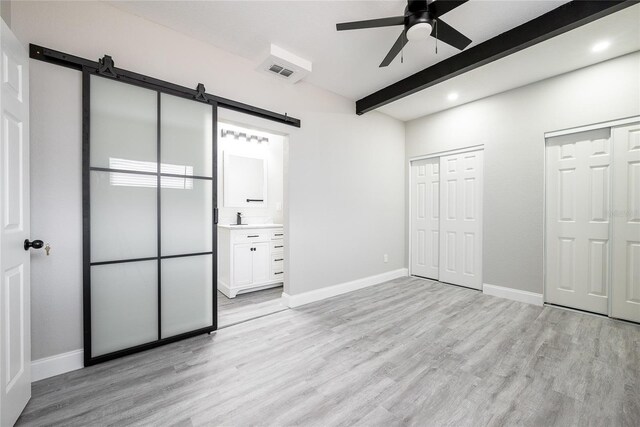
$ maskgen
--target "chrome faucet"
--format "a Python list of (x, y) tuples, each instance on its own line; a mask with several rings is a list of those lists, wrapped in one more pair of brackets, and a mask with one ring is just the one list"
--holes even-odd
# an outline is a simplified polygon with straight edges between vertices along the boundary
[(236, 221), (236, 225), (241, 225), (242, 223), (242, 214), (241, 212), (237, 212)]

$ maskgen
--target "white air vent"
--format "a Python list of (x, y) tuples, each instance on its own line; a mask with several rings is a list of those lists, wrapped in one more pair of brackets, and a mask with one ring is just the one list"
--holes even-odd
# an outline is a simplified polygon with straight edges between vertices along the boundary
[(291, 83), (295, 83), (299, 81), (311, 72), (312, 68), (312, 63), (289, 52), (275, 45), (271, 44), (269, 54), (265, 60), (259, 65), (258, 70)]

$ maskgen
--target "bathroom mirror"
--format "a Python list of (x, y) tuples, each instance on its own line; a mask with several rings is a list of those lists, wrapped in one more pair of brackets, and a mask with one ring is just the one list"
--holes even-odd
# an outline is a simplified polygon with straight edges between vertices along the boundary
[(223, 195), (225, 207), (263, 207), (267, 206), (267, 167), (265, 159), (233, 154), (224, 152), (223, 165)]

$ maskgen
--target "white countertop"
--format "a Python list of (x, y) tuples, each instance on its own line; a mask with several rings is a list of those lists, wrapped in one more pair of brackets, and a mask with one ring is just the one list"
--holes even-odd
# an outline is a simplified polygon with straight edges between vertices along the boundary
[(254, 229), (275, 228), (283, 228), (283, 224), (244, 224), (240, 225), (232, 224), (218, 224), (218, 227), (222, 228), (231, 229)]

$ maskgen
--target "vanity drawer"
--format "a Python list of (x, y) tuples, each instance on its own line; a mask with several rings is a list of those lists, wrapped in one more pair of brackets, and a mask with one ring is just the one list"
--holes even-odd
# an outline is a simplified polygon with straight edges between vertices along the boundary
[(273, 280), (283, 280), (284, 278), (284, 267), (282, 264), (278, 266), (274, 265), (272, 265), (272, 275), (271, 275)]
[(249, 230), (245, 231), (236, 231), (232, 232), (232, 239), (233, 243), (247, 243), (263, 241), (268, 241), (270, 238), (268, 233), (264, 231), (258, 230)]
[(272, 253), (277, 252), (282, 252), (284, 249), (284, 245), (283, 240), (273, 240), (271, 243), (271, 251)]
[(273, 230), (270, 232), (272, 241), (273, 240), (276, 240), (283, 239), (284, 235), (284, 231), (281, 229), (278, 230)]
[(271, 257), (272, 259), (272, 265), (276, 265), (276, 263), (283, 263), (284, 259), (284, 257), (283, 253), (272, 253)]
[[(272, 263), (271, 270), (274, 274), (276, 272), (280, 272), (284, 271), (284, 264), (283, 260), (279, 260), (281, 261), (275, 261)], [(280, 258), (277, 259), (281, 259), (281, 256)]]

